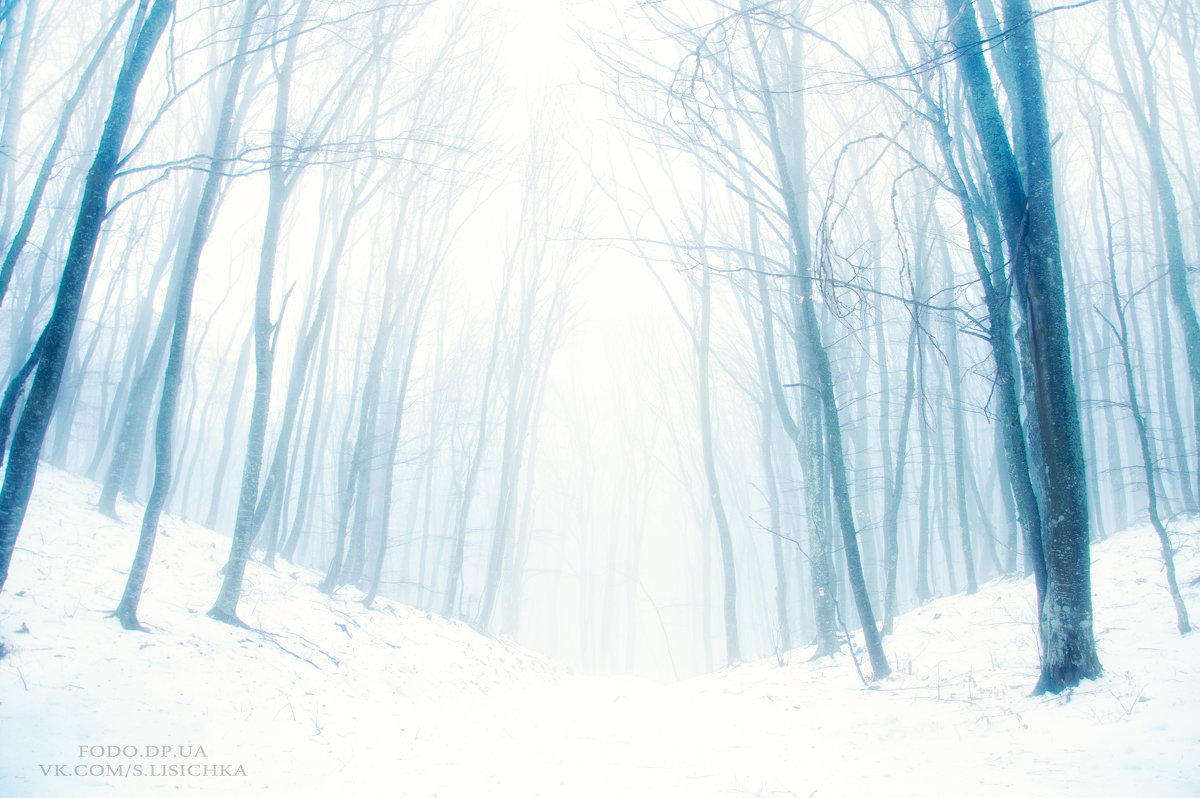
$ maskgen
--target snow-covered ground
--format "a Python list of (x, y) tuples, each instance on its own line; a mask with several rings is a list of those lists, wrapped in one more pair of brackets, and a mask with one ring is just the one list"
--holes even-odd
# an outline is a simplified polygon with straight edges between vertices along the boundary
[[(165, 519), (139, 615), (151, 633), (125, 633), (108, 614), (117, 603), (136, 541), (137, 508), (124, 506), (125, 525), (93, 512), (96, 485), (43, 466), (0, 607), (0, 635), (10, 653), (0, 661), (0, 796), (332, 796), (660, 796), (1200, 796), (1200, 633), (1179, 637), (1151, 530), (1135, 527), (1095, 547), (1096, 632), (1107, 676), (1060, 697), (1028, 698), (1037, 673), (1030, 583), (995, 580), (974, 596), (942, 599), (901, 617), (886, 644), (898, 672), (872, 689), (863, 688), (847, 655), (811, 664), (806, 650), (670, 685), (634, 679), (580, 677), (504, 641), (483, 638), (464, 626), (381, 601), (369, 612), (346, 590), (331, 599), (315, 590), (317, 575), (285, 564), (277, 571), (250, 566), (241, 617), (262, 632), (234, 629), (207, 619), (228, 540), (195, 525)], [(1200, 574), (1200, 532), (1194, 523), (1177, 531), (1181, 582)], [(1184, 599), (1200, 622), (1200, 589), (1187, 588)]]

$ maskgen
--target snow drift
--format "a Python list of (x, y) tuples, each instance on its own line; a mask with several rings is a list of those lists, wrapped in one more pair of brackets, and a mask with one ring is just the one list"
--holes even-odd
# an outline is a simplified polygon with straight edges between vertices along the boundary
[[(1200, 794), (1200, 635), (1178, 636), (1151, 530), (1135, 527), (1093, 547), (1096, 632), (1106, 676), (1061, 696), (1030, 698), (1038, 662), (1031, 586), (1027, 581), (991, 581), (977, 595), (942, 598), (900, 618), (887, 646), (897, 675), (864, 689), (847, 654), (812, 663), (806, 649), (667, 686), (634, 678), (584, 678), (503, 640), (484, 638), (465, 626), (382, 600), (368, 611), (352, 589), (330, 597), (314, 589), (319, 576), (303, 568), (250, 566), (240, 612), (254, 630), (231, 628), (206, 618), (229, 540), (196, 525), (165, 518), (139, 615), (151, 633), (123, 632), (112, 617), (136, 543), (138, 508), (125, 504), (122, 524), (93, 511), (97, 486), (44, 465), (0, 604), (0, 632), (7, 654), (0, 662), (0, 796), (270, 795), (511, 796), (960, 796), (1192, 796)], [(1173, 525), (1181, 579), (1189, 583), (1200, 571), (1200, 531), (1193, 521)], [(1184, 597), (1196, 613), (1200, 590), (1189, 587)]]

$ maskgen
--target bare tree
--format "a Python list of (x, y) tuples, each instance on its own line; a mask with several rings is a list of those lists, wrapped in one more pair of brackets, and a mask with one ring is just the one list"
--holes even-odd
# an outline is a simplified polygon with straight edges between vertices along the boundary
[[(1032, 12), (1026, 0), (1004, 0), (1007, 51), (1014, 67), (1016, 90), (1010, 98), (1017, 112), (1011, 134), (1000, 112), (981, 48), (982, 42), (972, 0), (945, 0), (952, 44), (958, 51), (956, 66), (967, 88), (970, 108), (989, 173), (1013, 267), (1019, 303), (1037, 335), (1031, 337), (1032, 384), (1039, 425), (1038, 447), (1044, 463), (1048, 491), (1042, 551), (1031, 552), (1046, 558), (1046, 594), (1041, 606), (1042, 668), (1036, 692), (1057, 692), (1101, 673), (1092, 628), (1088, 513), (1082, 436), (1072, 368), (1055, 203), (1048, 120)], [(1011, 142), (1014, 136), (1021, 145), (1024, 169), (1020, 168)]]
[[(54, 406), (108, 200), (108, 193), (115, 175), (126, 133), (129, 127), (137, 91), (160, 37), (174, 10), (174, 0), (156, 0), (132, 32), (100, 143), (86, 182), (78, 216), (52, 314), (35, 348), (38, 355), (37, 370), (11, 444), (3, 486), (0, 490), (0, 589), (6, 580), (13, 550), (33, 486), (38, 463), (38, 455)], [(139, 13), (149, 2), (143, 0)]]
[[(30, 235), (46, 189), (66, 139), (75, 112), (81, 102), (88, 94), (92, 81), (122, 26), (134, 0), (126, 0), (119, 8), (107, 30), (97, 36), (98, 41), (90, 44), (86, 51), (93, 53), (79, 79), (75, 90), (67, 100), (60, 115), (54, 138), (45, 154), (16, 233), (12, 237), (0, 268), (0, 303), (4, 301), (17, 262), (22, 253)], [(36, 10), (36, 3), (28, 3), (26, 11), (26, 29), (32, 29), (31, 21)], [(20, 101), (20, 93), (9, 87), (10, 108)], [(6, 120), (4, 136), (11, 136)], [(0, 145), (3, 150), (9, 147)]]
[(175, 407), (183, 375), (192, 300), (202, 252), (210, 231), (218, 195), (236, 133), (233, 128), (234, 116), (252, 31), (262, 0), (243, 0), (244, 9), (235, 54), (230, 66), (216, 127), (216, 134), (205, 183), (192, 227), (186, 257), (180, 265), (182, 272), (174, 316), (174, 325), (161, 395), (155, 435), (155, 472), (153, 486), (144, 512), (138, 546), (127, 579), (123, 596), (114, 614), (126, 630), (142, 629), (137, 617), (137, 610), (153, 550), (160, 518), (172, 482), (172, 429), (175, 417)]
[[(1162, 138), (1160, 116), (1154, 81), (1154, 70), (1142, 35), (1137, 13), (1129, 0), (1119, 0), (1124, 9), (1132, 43), (1142, 73), (1142, 95), (1138, 96), (1126, 65), (1118, 27), (1118, 1), (1110, 0), (1108, 35), (1118, 82), (1149, 161), (1152, 185), (1158, 201), (1160, 212), (1158, 216), (1166, 252), (1169, 291), (1183, 332), (1189, 379), (1192, 385), (1195, 432), (1200, 437), (1200, 385), (1200, 326), (1188, 287), (1186, 259), (1184, 255), (1179, 210), (1167, 165)], [(1200, 465), (1196, 472), (1200, 478)]]
[(1139, 401), (1139, 393), (1134, 376), (1135, 370), (1130, 345), (1130, 338), (1124, 303), (1118, 286), (1112, 234), (1112, 224), (1106, 190), (1103, 181), (1103, 162), (1100, 156), (1099, 131), (1094, 131), (1097, 166), (1105, 225), (1107, 230), (1107, 258), (1109, 273), (1109, 285), (1112, 295), (1115, 322), (1101, 315), (1116, 336), (1120, 349), (1129, 408), (1136, 428), (1147, 488), (1147, 504), (1151, 525), (1159, 538), (1162, 554), (1167, 585), (1175, 608), (1179, 632), (1184, 635), (1191, 631), (1188, 613), (1177, 583), (1172, 542), (1158, 510), (1157, 465), (1152, 450), (1147, 422)]

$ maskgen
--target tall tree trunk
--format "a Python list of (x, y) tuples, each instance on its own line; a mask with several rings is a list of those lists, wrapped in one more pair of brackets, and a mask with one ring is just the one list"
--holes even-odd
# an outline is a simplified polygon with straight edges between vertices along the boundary
[(216, 128), (217, 133), (205, 183), (192, 229), (185, 259), (180, 265), (183, 271), (174, 314), (175, 321), (164, 378), (155, 433), (156, 460), (153, 484), (144, 512), (138, 545), (121, 600), (114, 614), (126, 630), (142, 629), (137, 617), (137, 610), (152, 554), (161, 513), (167, 498), (172, 478), (172, 428), (179, 389), (183, 375), (192, 300), (201, 255), (209, 234), (226, 165), (236, 134), (233, 129), (233, 119), (252, 28), (261, 0), (243, 0), (245, 9), (235, 55), (231, 63)]
[(1098, 173), (1100, 180), (1100, 193), (1106, 228), (1106, 249), (1110, 288), (1113, 300), (1115, 323), (1109, 322), (1120, 346), (1127, 395), (1137, 434), (1147, 486), (1147, 504), (1151, 524), (1159, 538), (1168, 590), (1172, 598), (1177, 618), (1177, 627), (1181, 635), (1191, 631), (1187, 610), (1180, 592), (1177, 580), (1172, 545), (1159, 513), (1156, 480), (1157, 463), (1151, 447), (1148, 426), (1140, 405), (1129, 341), (1130, 337), (1125, 315), (1125, 309), (1117, 282), (1111, 216), (1103, 181), (1103, 167), (1098, 132), (1093, 130)]
[[(806, 526), (808, 533), (808, 560), (814, 609), (816, 657), (831, 655), (839, 650), (835, 613), (835, 595), (830, 558), (828, 515), (825, 511), (822, 463), (824, 456), (821, 440), (820, 407), (815, 405), (811, 390), (801, 390), (800, 421), (796, 420), (789, 405), (779, 373), (775, 339), (774, 313), (768, 289), (765, 260), (761, 255), (758, 212), (752, 202), (748, 207), (752, 253), (755, 260), (756, 286), (761, 316), (764, 360), (771, 393), (781, 422), (796, 451), (803, 475)], [(749, 192), (750, 185), (749, 176), (743, 173), (743, 182)]]
[(236, 364), (222, 431), (222, 440), (214, 474), (212, 494), (204, 524), (211, 529), (216, 528), (221, 507), (221, 499), (225, 482), (224, 476), (232, 450), (234, 430), (243, 393), (251, 349), (252, 334), (248, 333), (241, 348)]
[(953, 443), (953, 464), (955, 488), (955, 499), (964, 565), (967, 595), (978, 593), (978, 587), (967, 506), (966, 466), (965, 461), (968, 457), (961, 382), (962, 378), (959, 357), (957, 324), (952, 315), (948, 319), (948, 340), (947, 344), (948, 364), (948, 378), (951, 390)]
[(917, 370), (916, 375), (918, 414), (922, 456), (918, 506), (918, 537), (916, 563), (916, 579), (915, 590), (918, 601), (924, 604), (933, 597), (929, 573), (931, 532), (930, 499), (932, 483), (932, 460), (933, 456), (932, 437), (928, 415), (928, 393), (926, 387), (924, 348), (919, 331), (916, 344)]
[(897, 592), (899, 553), (899, 543), (898, 532), (900, 507), (903, 495), (908, 433), (916, 386), (914, 371), (918, 338), (920, 334), (920, 316), (915, 314), (910, 334), (905, 363), (906, 386), (901, 414), (896, 453), (894, 480), (891, 491), (885, 496), (884, 529), (886, 582), (884, 597), (884, 616), (882, 634), (887, 635), (893, 632), (894, 620), (897, 610)]
[[(1129, 0), (1121, 0), (1127, 16), (1133, 43), (1142, 71), (1143, 97), (1137, 97), (1127, 69), (1117, 30), (1117, 0), (1111, 0), (1109, 20), (1109, 40), (1117, 78), (1149, 160), (1152, 186), (1157, 196), (1160, 212), (1160, 222), (1167, 258), (1168, 287), (1182, 327), (1190, 381), (1192, 386), (1195, 432), (1200, 438), (1200, 326), (1187, 284), (1187, 266), (1179, 221), (1180, 216), (1163, 149), (1157, 100), (1154, 89), (1154, 71), (1144, 44), (1136, 14)], [(1196, 473), (1200, 479), (1200, 465)]]
[(784, 150), (773, 93), (761, 51), (743, 1), (744, 25), (757, 72), (776, 175), (782, 187), (794, 267), (793, 284), (793, 305), (798, 307), (797, 323), (808, 366), (805, 372), (816, 378), (809, 383), (819, 398), (825, 435), (826, 453), (847, 565), (847, 574), (861, 623), (864, 639), (875, 677), (884, 678), (892, 672), (882, 645), (863, 571), (849, 490), (841, 429), (830, 359), (822, 343), (819, 323), (815, 311), (815, 289), (811, 272), (807, 226), (807, 210), (800, 210), (807, 201), (806, 193), (798, 191), (793, 179), (794, 174), (804, 172), (805, 164), (797, 163), (793, 172)]
[(271, 137), (268, 177), (270, 186), (256, 289), (253, 326), (255, 362), (255, 383), (244, 466), (230, 554), (225, 566), (222, 586), (208, 615), (218, 621), (239, 626), (246, 625), (236, 616), (245, 568), (259, 511), (259, 485), (265, 444), (274, 360), (274, 324), (271, 319), (271, 294), (284, 208), (291, 183), (285, 168), (284, 138), (287, 127), (292, 76), (299, 33), (312, 0), (302, 0), (289, 29), (283, 58), (278, 73), (275, 115)]
[(1005, 24), (1009, 29), (1008, 52), (1013, 61), (1018, 91), (1010, 100), (1018, 107), (1024, 147), (1025, 175), (1021, 175), (982, 55), (981, 40), (971, 1), (945, 0), (952, 42), (962, 54), (955, 62), (968, 89), (971, 109), (1003, 222), (1019, 296), (1033, 332), (1030, 342), (1041, 455), (1045, 463), (1048, 491), (1042, 553), (1046, 561), (1047, 591), (1040, 613), (1043, 648), (1041, 675), (1034, 692), (1058, 692), (1102, 673), (1093, 636), (1090, 572), (1090, 540), (1081, 429), (1073, 376), (1055, 207), (1048, 121), (1031, 9), (1027, 0), (1004, 0)]
[(461, 609), (459, 598), (465, 552), (468, 519), (471, 505), (475, 496), (477, 479), (487, 445), (492, 385), (499, 356), (500, 336), (507, 303), (509, 283), (506, 279), (493, 328), (490, 357), (481, 394), (477, 438), (469, 467), (462, 486), (462, 494), (456, 513), (453, 538), (454, 544), (448, 569), (441, 614), (448, 619), (454, 617), (456, 607)]
[[(87, 94), (93, 77), (106, 56), (132, 4), (132, 0), (126, 0), (119, 9), (111, 25), (97, 44), (92, 45), (93, 55), (80, 77), (75, 90), (68, 99), (60, 115), (54, 138), (45, 154), (17, 231), (10, 242), (0, 269), (0, 305), (5, 298), (17, 261), (23, 250), (36, 218), (45, 189), (49, 182), (59, 154), (65, 142), (75, 110)], [(20, 103), (20, 93), (10, 90), (10, 108), (13, 102)], [(26, 17), (34, 13), (36, 2), (27, 4)]]
[[(24, 85), (33, 57), (32, 51), (33, 35), (39, 21), (37, 12), (38, 0), (26, 0), (22, 16), (21, 32), (8, 82), (4, 87), (5, 93), (2, 125), (0, 125), (0, 153), (4, 153), (3, 161), (0, 165), (0, 199), (4, 199), (0, 227), (0, 241), (8, 240), (16, 204), (13, 200), (16, 186), (15, 159), (9, 154), (16, 151), (19, 141), (19, 133), (24, 114)], [(11, 26), (6, 25), (6, 39)]]
[(338, 524), (333, 557), (320, 587), (323, 592), (331, 593), (344, 582), (342, 570), (345, 559), (345, 547), (351, 511), (357, 499), (361, 508), (370, 499), (363, 488), (371, 470), (374, 451), (376, 422), (378, 418), (379, 394), (384, 359), (390, 348), (392, 327), (396, 310), (394, 306), (394, 270), (389, 268), (378, 328), (375, 334), (360, 403), (358, 432), (355, 439), (346, 478), (339, 504)]
[(1159, 353), (1160, 379), (1166, 407), (1166, 412), (1170, 427), (1176, 465), (1180, 495), (1187, 511), (1194, 512), (1200, 509), (1188, 464), (1187, 437), (1179, 410), (1175, 376), (1174, 353), (1169, 307), (1169, 288), (1161, 283), (1154, 292), (1158, 300), (1157, 325), (1156, 330), (1160, 342)]
[[(128, 400), (122, 414), (117, 437), (105, 475), (98, 504), (99, 511), (116, 519), (116, 499), (119, 494), (133, 496), (141, 470), (146, 431), (151, 405), (172, 334), (181, 280), (186, 270), (181, 265), (187, 254), (186, 249), (188, 242), (181, 233), (177, 241), (179, 260), (169, 279), (163, 311), (157, 324), (152, 342), (131, 384)], [(180, 218), (180, 228), (195, 220), (204, 183), (202, 173), (197, 172), (191, 186), (195, 193), (194, 198), (190, 193), (185, 200), (185, 215)], [(148, 292), (136, 324), (141, 329), (149, 325), (154, 293)], [(165, 267), (170, 251), (165, 246), (151, 278), (151, 288), (158, 283), (160, 267)], [(140, 344), (131, 335), (129, 358)]]
[(12, 554), (32, 490), (38, 463), (38, 454), (53, 410), (99, 234), (107, 206), (108, 192), (114, 179), (122, 145), (131, 120), (137, 89), (148, 67), (150, 59), (174, 9), (174, 0), (156, 0), (139, 28), (119, 77), (100, 143), (86, 182), (77, 222), (62, 274), (54, 309), (39, 341), (40, 359), (30, 392), (14, 434), (0, 497), (0, 589), (6, 581)]
[(708, 488), (708, 495), (716, 524), (722, 566), (723, 610), (727, 663), (734, 664), (741, 660), (736, 603), (736, 580), (732, 536), (721, 493), (716, 466), (715, 448), (711, 412), (710, 340), (711, 330), (711, 271), (706, 262), (702, 267), (700, 295), (701, 306), (699, 327), (696, 345), (698, 368), (697, 382), (703, 464)]
[[(995, 387), (998, 435), (1007, 465), (1007, 481), (1012, 490), (1026, 551), (1035, 579), (1038, 607), (1043, 603), (1046, 583), (1044, 557), (1029, 554), (1042, 551), (1042, 515), (1035, 486), (1036, 480), (1021, 418), (1021, 381), (1011, 311), (1009, 282), (1006, 274), (1002, 237), (996, 206), (982, 194), (972, 177), (965, 151), (965, 136), (958, 136), (958, 158), (944, 111), (923, 87), (922, 95), (931, 112), (937, 142), (954, 192), (962, 210), (971, 258), (982, 289), (988, 316), (988, 340), (995, 370)], [(1005, 65), (1001, 76), (1012, 81), (1007, 53), (998, 61)], [(1010, 541), (1010, 559), (1014, 557), (1016, 546)], [(1037, 428), (1035, 416), (1031, 420), (1030, 433)]]

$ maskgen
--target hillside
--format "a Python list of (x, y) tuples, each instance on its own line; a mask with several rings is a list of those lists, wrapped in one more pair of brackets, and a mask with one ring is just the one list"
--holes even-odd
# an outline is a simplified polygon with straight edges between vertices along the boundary
[[(940, 599), (902, 617), (887, 645), (898, 675), (865, 690), (847, 656), (811, 664), (806, 649), (674, 684), (578, 676), (533, 653), (427, 614), (383, 601), (367, 611), (349, 590), (330, 598), (314, 589), (319, 577), (303, 568), (250, 566), (241, 617), (262, 632), (234, 629), (207, 619), (228, 541), (205, 528), (166, 518), (139, 615), (150, 633), (126, 633), (106, 614), (116, 606), (136, 540), (136, 523), (118, 523), (91, 510), (98, 489), (91, 483), (44, 466), (0, 605), (0, 636), (9, 652), (0, 662), (0, 796), (285, 795), (295, 798), (341, 794), (416, 796), (1003, 796), (1194, 796), (1200, 793), (1200, 635), (1177, 636), (1151, 531), (1138, 526), (1094, 547), (1096, 630), (1106, 677), (1060, 697), (1030, 698), (1037, 654), (1028, 581), (989, 582), (977, 596)], [(1191, 522), (1178, 530), (1180, 577), (1189, 582), (1200, 572), (1200, 529)], [(1200, 615), (1200, 589), (1184, 592), (1193, 615)], [(137, 508), (125, 505), (122, 517), (137, 522)]]

